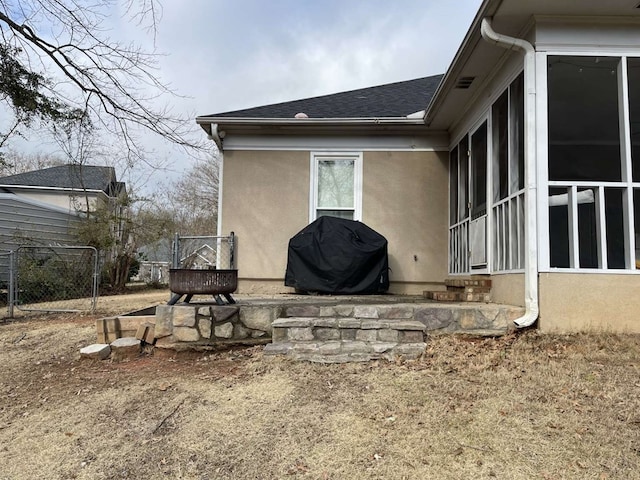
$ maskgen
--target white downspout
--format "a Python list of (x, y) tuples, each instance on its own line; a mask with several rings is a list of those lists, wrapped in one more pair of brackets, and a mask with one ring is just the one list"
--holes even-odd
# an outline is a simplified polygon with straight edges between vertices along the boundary
[(521, 328), (533, 325), (539, 316), (538, 290), (538, 268), (537, 257), (538, 253), (537, 240), (537, 186), (536, 177), (537, 173), (536, 134), (536, 89), (535, 85), (536, 71), (535, 49), (532, 44), (525, 40), (496, 33), (492, 28), (490, 18), (483, 18), (481, 25), (481, 35), (487, 41), (507, 49), (524, 51), (524, 86), (526, 94), (524, 102), (525, 118), (525, 202), (526, 214), (525, 237), (525, 314), (514, 321), (516, 327)]

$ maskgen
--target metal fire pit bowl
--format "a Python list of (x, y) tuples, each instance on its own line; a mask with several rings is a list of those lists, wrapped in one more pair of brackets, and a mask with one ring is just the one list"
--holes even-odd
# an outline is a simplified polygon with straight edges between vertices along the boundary
[(216, 299), (217, 303), (222, 303), (220, 295), (224, 296), (229, 303), (235, 303), (230, 294), (234, 292), (237, 288), (237, 270), (207, 270), (185, 269), (170, 269), (169, 276), (169, 289), (175, 294), (169, 304), (174, 304), (179, 300), (182, 295), (186, 295), (186, 302), (189, 302), (193, 295), (213, 295)]

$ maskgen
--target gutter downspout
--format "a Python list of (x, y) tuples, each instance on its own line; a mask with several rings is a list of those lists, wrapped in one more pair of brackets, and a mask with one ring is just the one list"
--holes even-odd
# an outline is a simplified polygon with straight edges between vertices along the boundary
[(491, 27), (491, 19), (484, 17), (481, 24), (481, 36), (488, 42), (510, 50), (519, 50), (524, 51), (524, 86), (526, 93), (524, 102), (525, 116), (525, 204), (526, 210), (525, 243), (525, 315), (513, 321), (517, 328), (524, 328), (533, 325), (539, 316), (538, 274), (538, 266), (537, 257), (538, 253), (537, 238), (537, 186), (536, 177), (537, 173), (536, 130), (536, 89), (535, 85), (536, 71), (535, 49), (532, 44), (525, 40), (496, 33)]

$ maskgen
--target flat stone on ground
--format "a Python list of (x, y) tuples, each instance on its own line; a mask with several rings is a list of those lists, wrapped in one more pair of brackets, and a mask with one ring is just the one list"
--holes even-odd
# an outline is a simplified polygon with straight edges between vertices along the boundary
[(82, 358), (86, 358), (103, 360), (109, 357), (111, 353), (111, 347), (107, 344), (93, 344), (80, 349), (80, 353)]

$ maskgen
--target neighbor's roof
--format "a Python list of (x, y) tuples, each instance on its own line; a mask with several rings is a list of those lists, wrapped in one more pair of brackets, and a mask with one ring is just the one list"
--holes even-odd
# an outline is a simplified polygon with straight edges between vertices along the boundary
[(425, 109), (429, 103), (441, 80), (442, 75), (421, 78), (327, 95), (239, 110), (207, 115), (201, 118), (211, 117), (238, 118), (279, 118), (292, 119), (297, 113), (304, 113), (310, 118), (377, 118), (404, 117)]
[(0, 177), (0, 185), (7, 185), (60, 188), (103, 191), (110, 195), (117, 194), (125, 185), (117, 181), (114, 167), (69, 164), (42, 169), (4, 177)]

